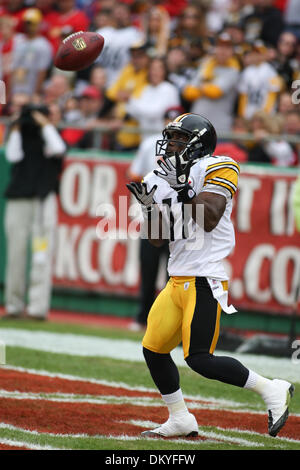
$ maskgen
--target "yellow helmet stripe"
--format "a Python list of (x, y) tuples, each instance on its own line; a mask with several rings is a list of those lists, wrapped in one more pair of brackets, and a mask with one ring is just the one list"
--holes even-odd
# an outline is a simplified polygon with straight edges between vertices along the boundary
[(177, 117), (174, 121), (174, 122), (178, 122), (180, 121), (186, 116), (192, 113), (186, 113), (184, 114), (183, 114)]

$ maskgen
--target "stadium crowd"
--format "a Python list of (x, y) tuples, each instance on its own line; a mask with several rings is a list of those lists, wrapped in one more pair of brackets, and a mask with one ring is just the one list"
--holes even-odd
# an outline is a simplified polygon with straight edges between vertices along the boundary
[[(145, 137), (162, 129), (166, 110), (180, 106), (183, 111), (203, 114), (212, 121), (219, 135), (219, 151), (233, 151), (237, 161), (269, 162), (283, 166), (300, 165), (300, 145), (284, 135), (300, 136), (300, 0), (122, 0), (1, 0), (0, 5), (0, 77), (6, 84), (7, 102), (1, 105), (1, 117), (14, 119), (25, 103), (47, 104), (52, 123), (61, 128), (61, 135), (68, 147), (95, 148), (135, 152)], [(54, 67), (53, 59), (61, 41), (70, 34), (82, 30), (98, 31), (105, 37), (105, 47), (98, 59), (91, 67), (79, 72), (62, 72)], [(241, 139), (226, 139), (231, 132), (241, 135)], [(96, 126), (102, 130), (100, 134), (94, 132)], [(247, 141), (242, 134), (252, 135)], [(2, 143), (5, 131), (2, 126)]]

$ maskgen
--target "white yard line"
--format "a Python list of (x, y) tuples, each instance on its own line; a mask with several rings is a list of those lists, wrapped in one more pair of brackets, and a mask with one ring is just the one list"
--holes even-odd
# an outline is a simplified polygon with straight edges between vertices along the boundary
[(33, 444), (26, 441), (19, 441), (11, 439), (1, 438), (0, 439), (0, 444), (5, 445), (17, 447), (21, 447), (26, 448), (30, 450), (66, 450), (68, 449), (56, 448), (47, 445), (43, 446), (44, 445)]
[[(84, 403), (100, 405), (111, 404), (129, 404), (137, 406), (150, 407), (148, 406), (161, 407), (165, 407), (164, 403), (160, 400), (149, 397), (132, 397), (123, 395), (120, 397), (113, 395), (100, 395), (96, 396), (86, 395), (88, 396), (57, 392), (59, 393), (37, 393), (31, 392), (9, 391), (0, 389), (0, 398), (22, 400), (45, 401), (67, 403)], [(201, 409), (208, 410), (220, 410), (240, 414), (262, 415), (266, 415), (266, 412), (262, 411), (244, 408), (240, 409), (229, 408), (224, 406), (221, 401), (214, 404), (204, 403), (194, 401), (188, 403), (188, 409), (193, 410)], [(299, 414), (294, 414), (292, 415), (299, 418)]]
[[(164, 407), (164, 404), (160, 398), (144, 397), (139, 397), (108, 395), (82, 395), (58, 392), (59, 393), (51, 392), (47, 393), (43, 392), (22, 392), (17, 390), (11, 391), (0, 389), (0, 398), (23, 400), (33, 400), (59, 402), (70, 403), (85, 403), (102, 405), (103, 404), (129, 404), (137, 406), (147, 406)], [(189, 409), (204, 409), (228, 411), (232, 412), (252, 414), (265, 414), (265, 412), (257, 411), (244, 408), (241, 410), (230, 407), (226, 407), (222, 401), (218, 402), (217, 400), (212, 404), (206, 400), (204, 404), (199, 401), (188, 402)]]
[[(85, 382), (97, 385), (102, 385), (110, 387), (118, 388), (122, 388), (126, 390), (133, 391), (149, 393), (155, 393), (159, 399), (161, 399), (157, 389), (144, 387), (140, 386), (131, 386), (123, 382), (108, 381), (106, 380), (89, 378), (67, 374), (49, 372), (45, 370), (40, 370), (36, 369), (19, 367), (19, 366), (6, 365), (1, 367), (5, 370), (11, 370), (46, 377), (63, 379), (64, 380)], [(216, 406), (229, 407), (242, 407), (246, 406), (242, 403), (230, 400), (220, 398), (210, 397), (199, 395), (189, 395), (185, 394), (185, 399), (190, 400), (196, 401), (198, 400), (206, 403), (211, 405), (216, 404)], [(153, 397), (154, 400), (157, 397)]]
[[(40, 432), (2, 423), (0, 423), (0, 429), (21, 432), (29, 436), (37, 436), (62, 438), (85, 439), (85, 438), (100, 439), (127, 440), (136, 441), (144, 438), (140, 436), (129, 436), (125, 434), (121, 435), (107, 435), (69, 434), (60, 434)], [(167, 440), (176, 443), (180, 443), (198, 445), (203, 445), (209, 442), (215, 443), (226, 442), (230, 442), (239, 443), (240, 440), (245, 445), (249, 446), (250, 445), (249, 441), (236, 439), (237, 438), (230, 439), (226, 437), (220, 436), (216, 433), (214, 437), (212, 433), (199, 432), (199, 435), (206, 438), (205, 441), (199, 441), (180, 438), (173, 438)], [(0, 436), (0, 443), (4, 442), (10, 445), (14, 445), (20, 447), (25, 447), (40, 450), (56, 450), (50, 446), (42, 446), (29, 443), (26, 441), (21, 442), (10, 439), (2, 439)], [(147, 426), (143, 424), (144, 422), (140, 422), (141, 424), (136, 423), (132, 420), (127, 422), (138, 426), (153, 427), (157, 427), (157, 424), (147, 421)], [(157, 441), (157, 438), (147, 438), (149, 440)], [(257, 446), (254, 442), (254, 444), (250, 446)], [(148, 425), (151, 423), (152, 426)]]
[[(41, 331), (31, 331), (23, 329), (5, 328), (0, 328), (0, 340), (10, 346), (17, 346), (42, 351), (88, 357), (108, 357), (121, 360), (144, 362), (141, 343), (135, 341), (103, 338), (73, 334), (57, 333)], [(242, 362), (247, 367), (254, 370), (258, 373), (273, 378), (280, 378), (296, 382), (299, 381), (300, 363), (293, 363), (289, 358), (274, 358), (266, 356), (230, 353), (216, 350), (216, 355), (228, 355), (236, 358)], [(179, 346), (171, 353), (177, 365), (182, 366), (187, 366), (183, 358), (182, 350)]]
[[(215, 427), (216, 431), (205, 430), (205, 427), (199, 427), (199, 435), (206, 438), (206, 442), (225, 442), (252, 447), (261, 447), (266, 444), (260, 443), (256, 443), (250, 440), (245, 439), (245, 436), (250, 436), (270, 437), (265, 433), (260, 433), (253, 431), (241, 430), (237, 428), (229, 428)], [(117, 436), (111, 435), (102, 435), (98, 434), (94, 435), (90, 435), (85, 433), (69, 434), (41, 432), (36, 430), (32, 430), (4, 423), (0, 423), (0, 429), (5, 430), (21, 432), (28, 435), (35, 436), (81, 439), (89, 438), (96, 439), (102, 438), (106, 439), (133, 440), (142, 439), (142, 436), (133, 436), (121, 435)], [(32, 449), (49, 450), (55, 449), (50, 446), (42, 446), (29, 443), (25, 441), (17, 441), (0, 438), (0, 443), (5, 443), (22, 447), (27, 447), (31, 446)], [(120, 423), (128, 423), (139, 427), (152, 428), (159, 426), (159, 424), (148, 420), (147, 421), (139, 420), (129, 420), (127, 421), (120, 421)], [(275, 442), (287, 442), (300, 444), (300, 441), (295, 439), (282, 437), (277, 437)], [(186, 443), (191, 443), (191, 440), (180, 438), (174, 438), (171, 442)], [(244, 436), (243, 438), (239, 438), (228, 435), (229, 436), (224, 435), (225, 432), (229, 433), (233, 432), (238, 433)], [(193, 444), (203, 444), (203, 442), (193, 441)], [(148, 438), (146, 439), (157, 440), (154, 438)]]
[[(227, 442), (252, 447), (261, 447), (265, 445), (261, 443), (256, 443), (252, 441), (244, 439), (237, 438), (229, 436), (226, 436), (223, 434), (210, 431), (205, 431), (200, 428), (198, 432), (199, 436), (214, 440), (220, 442)], [(122, 421), (122, 423), (127, 423), (141, 427), (153, 429), (161, 425), (152, 421), (132, 420)]]
[[(82, 395), (58, 392), (59, 393), (51, 392), (47, 393), (43, 392), (22, 392), (17, 390), (11, 391), (0, 389), (0, 398), (24, 400), (34, 400), (60, 402), (78, 403), (103, 404), (113, 404), (124, 403), (139, 406), (155, 406), (164, 407), (164, 404), (160, 398), (144, 397), (119, 396), (113, 395), (100, 395), (96, 396), (88, 395)], [(205, 404), (198, 401), (188, 402), (188, 407), (191, 409), (204, 409), (219, 410), (251, 414), (266, 414), (263, 412), (246, 409), (240, 410), (235, 410), (230, 407), (225, 407), (221, 400), (218, 403), (217, 399), (214, 404), (210, 404), (206, 399)]]

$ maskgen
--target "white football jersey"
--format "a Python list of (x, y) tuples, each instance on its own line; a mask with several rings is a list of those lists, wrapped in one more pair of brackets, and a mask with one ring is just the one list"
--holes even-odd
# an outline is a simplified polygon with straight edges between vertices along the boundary
[(109, 26), (97, 30), (97, 33), (101, 34), (104, 38), (104, 46), (102, 51), (95, 62), (105, 68), (107, 76), (107, 87), (111, 86), (117, 79), (122, 69), (130, 62), (130, 47), (136, 43), (141, 42), (144, 38), (143, 34), (136, 27), (132, 26), (119, 29)]
[[(259, 65), (251, 65), (245, 68), (241, 75), (239, 86), (239, 93), (247, 95), (247, 104), (244, 112), (244, 116), (246, 119), (250, 119), (256, 111), (264, 109), (267, 103), (270, 93), (278, 93), (281, 89), (281, 84), (280, 79), (276, 71), (272, 65), (266, 62)], [(272, 111), (275, 111), (275, 104)]]
[(229, 280), (223, 265), (223, 261), (231, 252), (235, 244), (235, 237), (233, 225), (231, 221), (232, 203), (232, 198), (237, 188), (239, 170), (239, 166), (232, 158), (225, 156), (212, 156), (201, 159), (191, 167), (190, 180), (197, 195), (202, 192), (212, 192), (226, 196), (226, 208), (217, 226), (210, 232), (205, 232), (203, 228), (203, 205), (198, 205), (199, 211), (196, 223), (188, 213), (188, 205), (184, 205), (177, 200), (177, 193), (168, 183), (153, 172), (148, 173), (144, 180), (149, 191), (156, 184), (157, 186), (154, 196), (155, 202), (160, 206), (167, 229), (165, 233), (168, 233), (170, 255), (168, 265), (169, 276), (189, 276), (206, 277), (221, 280)]

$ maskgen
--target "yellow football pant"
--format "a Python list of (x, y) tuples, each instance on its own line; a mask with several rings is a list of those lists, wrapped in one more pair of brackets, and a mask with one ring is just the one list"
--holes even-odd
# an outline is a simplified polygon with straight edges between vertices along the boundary
[[(145, 348), (157, 353), (169, 353), (182, 342), (184, 357), (185, 359), (191, 354), (202, 352), (208, 352), (213, 354), (218, 340), (220, 325), (221, 307), (214, 298), (206, 278), (202, 277), (186, 277), (178, 276), (176, 277), (171, 277), (166, 286), (160, 293), (153, 304), (148, 316), (147, 329), (142, 343)], [(223, 285), (224, 290), (228, 290), (228, 283), (224, 280)]]

